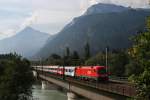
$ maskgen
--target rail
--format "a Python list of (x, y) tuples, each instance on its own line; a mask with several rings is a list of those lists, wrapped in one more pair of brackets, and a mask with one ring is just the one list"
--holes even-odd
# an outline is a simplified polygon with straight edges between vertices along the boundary
[(65, 81), (73, 84), (73, 83), (88, 87), (99, 90), (108, 92), (121, 95), (129, 97), (134, 97), (136, 94), (136, 90), (133, 84), (125, 83), (121, 82), (121, 83), (116, 81), (114, 82), (110, 80), (111, 81), (106, 82), (102, 82), (100, 83), (96, 82), (92, 82), (80, 80), (74, 79), (70, 77), (66, 77), (66, 80), (63, 80), (63, 76), (57, 76), (54, 74), (45, 73), (44, 71), (44, 73), (39, 71), (39, 73), (45, 76), (54, 78), (61, 81)]

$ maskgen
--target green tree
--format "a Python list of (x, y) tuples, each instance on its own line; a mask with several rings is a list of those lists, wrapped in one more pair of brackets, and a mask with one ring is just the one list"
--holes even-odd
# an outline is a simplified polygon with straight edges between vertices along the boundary
[(77, 51), (73, 51), (73, 54), (71, 56), (71, 65), (75, 65), (73, 66), (77, 65), (80, 65), (81, 63), (81, 61), (79, 55)]
[(143, 73), (143, 68), (135, 61), (130, 59), (129, 62), (125, 67), (125, 75), (129, 77), (129, 76), (134, 75), (139, 75), (142, 71)]
[(77, 51), (74, 51), (72, 55), (72, 59), (79, 59), (79, 55)]
[[(125, 50), (117, 50), (114, 52), (109, 52), (108, 55), (108, 70), (111, 74), (111, 75), (120, 77), (121, 76), (125, 76), (125, 68), (126, 64), (128, 64), (129, 59), (127, 53), (126, 54)], [(106, 56), (105, 52), (101, 52), (96, 55), (97, 56), (92, 57), (85, 61), (85, 65), (95, 65), (106, 66)]]
[(105, 61), (106, 63), (105, 56), (106, 58), (105, 53), (101, 53), (101, 52), (96, 55), (97, 56), (92, 57), (85, 61), (85, 65), (98, 65), (105, 66)]
[(119, 51), (121, 52), (111, 54), (111, 57), (109, 61), (109, 67), (110, 71), (112, 74), (113, 75), (120, 77), (126, 76), (125, 75), (125, 67), (128, 63), (129, 62), (128, 59), (129, 61), (128, 56), (125, 52), (126, 51)]
[(32, 85), (34, 81), (33, 80), (32, 70), (30, 64), (30, 62), (26, 59), (24, 59), (19, 56), (15, 54), (9, 54), (5, 55), (0, 55), (0, 67), (1, 71), (0, 78), (0, 100), (28, 100), (28, 96), (29, 98), (32, 94)]
[(69, 58), (70, 56), (70, 51), (69, 47), (66, 47), (66, 57)]
[(88, 42), (87, 42), (84, 48), (85, 50), (85, 60), (89, 59), (91, 55), (90, 54), (90, 46)]
[(57, 54), (51, 54), (51, 56), (50, 56), (44, 61), (43, 61), (45, 65), (63, 65), (63, 59), (61, 58), (62, 57)]
[(68, 47), (66, 47), (65, 54), (65, 56), (64, 54), (62, 61), (63, 59), (63, 64), (64, 66), (68, 66), (71, 65), (71, 59), (70, 52), (70, 48)]
[(52, 53), (51, 58), (56, 59), (62, 59), (60, 58), (62, 57), (57, 54), (53, 54)]
[(132, 48), (129, 53), (131, 55), (132, 59), (133, 59), (143, 68), (143, 72), (139, 73), (139, 75), (132, 75), (130, 78), (132, 81), (133, 82), (136, 84), (138, 93), (137, 98), (139, 98), (143, 100), (150, 100), (150, 17), (149, 17), (147, 22), (147, 26), (146, 31), (138, 35), (134, 38), (134, 43), (135, 43)]

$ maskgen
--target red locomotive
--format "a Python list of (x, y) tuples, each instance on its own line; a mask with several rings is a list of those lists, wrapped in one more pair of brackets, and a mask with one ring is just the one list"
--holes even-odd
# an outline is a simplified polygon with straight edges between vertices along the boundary
[(106, 67), (102, 66), (78, 66), (76, 69), (75, 75), (77, 76), (75, 77), (78, 77), (82, 79), (90, 80), (94, 80), (98, 81), (103, 80), (108, 80), (108, 75), (106, 71)]

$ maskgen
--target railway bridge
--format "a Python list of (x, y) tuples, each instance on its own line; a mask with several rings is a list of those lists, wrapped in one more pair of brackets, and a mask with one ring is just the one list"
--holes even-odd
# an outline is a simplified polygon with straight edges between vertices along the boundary
[(113, 80), (114, 81), (102, 82), (101, 83), (95, 82), (89, 82), (81, 80), (79, 80), (67, 77), (65, 79), (56, 75), (47, 73), (43, 71), (35, 70), (33, 71), (34, 75), (42, 80), (42, 84), (43, 88), (45, 85), (45, 81), (50, 82), (68, 90), (67, 97), (68, 95), (68, 100), (78, 100), (78, 95), (82, 96), (90, 100), (120, 100), (120, 98), (122, 98), (121, 100), (128, 98), (131, 98), (135, 96), (136, 94), (136, 90), (134, 86), (132, 84), (126, 83), (121, 82)]

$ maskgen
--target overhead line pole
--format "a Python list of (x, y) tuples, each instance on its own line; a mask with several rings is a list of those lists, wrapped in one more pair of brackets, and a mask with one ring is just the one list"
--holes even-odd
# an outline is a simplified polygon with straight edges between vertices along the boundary
[(107, 46), (105, 50), (106, 54), (106, 58), (105, 56), (106, 60), (106, 72), (108, 72), (108, 49)]

